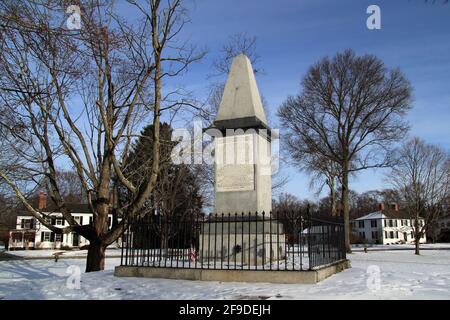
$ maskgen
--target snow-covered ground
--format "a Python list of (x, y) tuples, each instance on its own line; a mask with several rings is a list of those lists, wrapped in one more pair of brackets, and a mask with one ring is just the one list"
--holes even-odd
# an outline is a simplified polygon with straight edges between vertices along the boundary
[[(120, 263), (120, 258), (107, 258), (105, 272), (83, 273), (85, 263), (84, 259), (62, 259), (57, 262), (50, 260), (20, 260), (0, 261), (0, 299), (209, 299), (450, 299), (450, 250), (424, 250), (421, 256), (415, 256), (412, 251), (375, 251), (367, 253), (359, 252), (349, 255), (353, 267), (314, 285), (290, 284), (209, 282), (138, 278), (122, 278), (114, 277), (113, 268)], [(81, 270), (79, 290), (76, 288), (77, 270)]]
[[(369, 251), (370, 250), (414, 250), (415, 246), (414, 244), (394, 244), (388, 245), (368, 244), (354, 244), (356, 245), (352, 245), (353, 250), (358, 251), (362, 251), (364, 247), (367, 247)], [(445, 249), (449, 249), (450, 251), (450, 243), (438, 243), (434, 244), (420, 244), (420, 249), (430, 250)]]
[[(87, 250), (28, 250), (17, 250), (15, 251), (8, 251), (8, 254), (11, 255), (23, 258), (46, 258), (50, 259), (54, 258), (54, 253), (61, 253), (60, 257), (87, 257)], [(120, 257), (121, 250), (117, 248), (107, 248), (106, 251), (106, 256)]]

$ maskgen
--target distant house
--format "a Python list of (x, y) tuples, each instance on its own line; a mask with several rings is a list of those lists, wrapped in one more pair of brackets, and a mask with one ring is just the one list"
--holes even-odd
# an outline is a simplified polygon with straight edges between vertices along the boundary
[[(73, 232), (66, 234), (56, 234), (43, 225), (34, 217), (28, 213), (19, 213), (15, 229), (10, 231), (9, 250), (24, 249), (62, 249), (79, 248), (89, 244), (89, 241), (83, 237)], [(44, 196), (41, 192), (39, 202), (39, 208), (46, 216), (47, 222), (55, 226), (60, 227), (68, 226), (68, 224), (63, 218), (61, 213), (54, 208), (45, 206)], [(74, 218), (80, 225), (87, 225), (92, 223), (93, 219), (93, 215), (87, 204), (66, 204), (71, 211)], [(112, 214), (108, 219), (110, 229), (112, 225)]]
[[(351, 223), (352, 230), (354, 237), (365, 243), (382, 244), (414, 243), (414, 220), (404, 211), (399, 209), (398, 204), (394, 204), (389, 208), (385, 208), (384, 204), (380, 204), (379, 210), (368, 214), (362, 217), (352, 220)], [(425, 224), (424, 219), (420, 218), (419, 222), (420, 228)], [(419, 243), (426, 243), (426, 237), (424, 234)]]

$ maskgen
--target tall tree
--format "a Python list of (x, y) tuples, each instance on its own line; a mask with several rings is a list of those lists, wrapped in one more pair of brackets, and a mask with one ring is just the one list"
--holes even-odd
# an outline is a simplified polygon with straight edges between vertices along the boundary
[[(193, 222), (195, 217), (200, 217), (203, 203), (200, 191), (200, 180), (191, 167), (185, 164), (174, 164), (171, 160), (172, 151), (177, 142), (171, 140), (172, 134), (172, 129), (168, 123), (162, 123), (160, 127), (160, 139), (161, 143), (160, 156), (160, 173), (158, 176), (157, 182), (149, 197), (140, 210), (140, 216), (145, 216), (152, 221), (151, 217), (152, 215), (171, 222), (164, 224), (153, 223), (152, 227), (157, 235), (161, 238), (161, 248), (167, 249), (169, 240), (178, 234), (186, 223)], [(143, 129), (140, 137), (133, 146), (129, 155), (126, 168), (124, 170), (124, 175), (131, 181), (136, 184), (145, 177), (151, 174), (152, 164), (153, 132), (154, 128), (151, 124)], [(120, 201), (127, 203), (126, 199), (133, 196), (127, 189), (121, 188), (126, 193), (120, 193)], [(160, 227), (164, 227), (163, 231)]]
[[(187, 13), (180, 0), (161, 1), (157, 0), (135, 1), (130, 0), (125, 3), (134, 14), (133, 21), (125, 20), (112, 2), (100, 0), (79, 1), (81, 12), (81, 30), (68, 30), (60, 24), (68, 18), (64, 15), (69, 1), (59, 0), (41, 1), (4, 1), (0, 3), (0, 80), (2, 87), (0, 98), (9, 112), (26, 123), (24, 129), (30, 137), (29, 148), (15, 151), (23, 160), (20, 170), (28, 172), (30, 177), (25, 186), (11, 176), (11, 170), (0, 170), (0, 178), (9, 185), (28, 210), (42, 224), (55, 233), (75, 232), (89, 240), (86, 272), (104, 269), (105, 248), (119, 237), (126, 228), (127, 218), (136, 216), (156, 185), (159, 171), (160, 144), (159, 127), (162, 113), (182, 104), (175, 91), (163, 91), (163, 82), (182, 74), (192, 62), (204, 56), (178, 38), (187, 20)], [(123, 169), (130, 146), (141, 122), (154, 124), (151, 173), (137, 185), (125, 177)], [(76, 171), (88, 204), (93, 212), (93, 224), (81, 225), (75, 220), (62, 195), (57, 175), (57, 165), (62, 162), (70, 163)], [(25, 196), (29, 188), (38, 186), (48, 181), (50, 198), (60, 210), (68, 226), (60, 228), (46, 222), (44, 213), (30, 203)], [(133, 195), (125, 206), (112, 209), (108, 200), (112, 197), (115, 179)], [(122, 216), (121, 221), (108, 228), (109, 213)]]
[(292, 154), (298, 155), (298, 162), (311, 156), (327, 159), (340, 166), (342, 193), (341, 197), (345, 228), (345, 240), (347, 251), (351, 253), (349, 215), (349, 175), (365, 169), (390, 166), (393, 162), (390, 146), (403, 137), (408, 128), (403, 117), (410, 108), (411, 87), (409, 83), (398, 69), (388, 70), (382, 61), (373, 55), (356, 56), (352, 50), (337, 54), (331, 59), (326, 57), (311, 67), (302, 81), (302, 90), (298, 95), (289, 97), (281, 106), (278, 112), (282, 124), (287, 130), (287, 147)]
[[(414, 223), (415, 249), (415, 254), (420, 255), (420, 240), (425, 233), (427, 228), (431, 227), (438, 217), (446, 212), (446, 203), (448, 195), (450, 191), (450, 155), (444, 150), (434, 145), (427, 143), (417, 137), (411, 139), (405, 143), (399, 152), (400, 158), (398, 165), (394, 167), (389, 175), (389, 179), (392, 184), (398, 191), (401, 197), (402, 203), (402, 208), (407, 211)], [(424, 218), (425, 222), (422, 226), (419, 224), (420, 218)]]

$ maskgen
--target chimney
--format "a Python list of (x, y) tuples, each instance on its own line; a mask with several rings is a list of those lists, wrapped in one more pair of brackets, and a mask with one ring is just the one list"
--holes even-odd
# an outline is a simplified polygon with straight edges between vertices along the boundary
[(385, 206), (384, 203), (380, 203), (379, 205), (379, 209), (380, 211), (384, 211), (385, 210)]
[(392, 204), (391, 205), (391, 209), (395, 211), (399, 211), (399, 207), (398, 203), (394, 203)]
[(46, 195), (45, 193), (41, 191), (39, 194), (38, 199), (38, 209), (40, 210), (45, 208), (46, 206)]

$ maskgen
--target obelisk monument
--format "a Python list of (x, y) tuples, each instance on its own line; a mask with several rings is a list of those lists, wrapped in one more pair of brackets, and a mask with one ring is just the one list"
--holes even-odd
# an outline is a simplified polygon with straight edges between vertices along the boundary
[(271, 183), (271, 162), (270, 132), (251, 63), (247, 56), (240, 54), (233, 59), (229, 74), (227, 79), (222, 98), (213, 127), (220, 130), (224, 136), (214, 139), (215, 147), (215, 212), (219, 214), (238, 213), (253, 214), (270, 213), (272, 200)]

